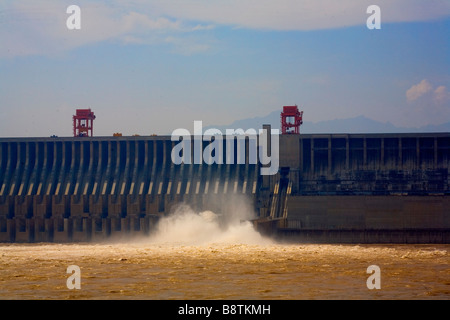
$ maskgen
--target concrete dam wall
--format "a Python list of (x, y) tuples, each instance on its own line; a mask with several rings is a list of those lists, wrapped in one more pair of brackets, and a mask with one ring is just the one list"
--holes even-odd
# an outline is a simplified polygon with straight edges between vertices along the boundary
[(280, 165), (290, 169), (289, 175), (292, 182), (292, 191), (286, 202), (287, 216), (271, 224), (280, 236), (296, 239), (296, 241), (333, 242), (434, 243), (450, 243), (450, 178), (449, 174), (450, 154), (450, 133), (423, 134), (343, 134), (287, 136), (280, 146)]
[[(450, 133), (425, 134), (338, 134), (300, 135), (288, 134), (279, 136), (279, 169), (276, 175), (260, 175), (261, 165), (250, 160), (252, 146), (249, 139), (244, 141), (245, 159), (239, 162), (236, 156), (239, 145), (238, 139), (233, 140), (234, 155), (233, 164), (174, 164), (170, 156), (176, 143), (169, 136), (133, 137), (53, 138), (0, 138), (0, 242), (35, 242), (46, 241), (63, 242), (101, 240), (117, 235), (150, 234), (160, 217), (170, 213), (174, 206), (183, 202), (198, 210), (222, 211), (234, 196), (244, 197), (254, 209), (256, 217), (255, 226), (260, 230), (282, 238), (305, 241), (353, 242), (388, 242), (449, 243), (449, 189)], [(203, 141), (202, 150), (212, 142)], [(227, 150), (224, 146), (223, 159), (227, 158)]]
[(254, 201), (259, 179), (258, 166), (247, 161), (239, 165), (208, 165), (204, 163), (188, 165), (175, 165), (171, 158), (172, 149), (179, 142), (171, 141), (170, 137), (111, 137), (105, 138), (53, 138), (31, 139), (0, 139), (0, 241), (85, 241), (105, 238), (112, 234), (147, 234), (159, 217), (170, 212), (173, 205), (184, 202), (199, 210), (219, 210), (224, 207), (225, 195), (242, 195)]

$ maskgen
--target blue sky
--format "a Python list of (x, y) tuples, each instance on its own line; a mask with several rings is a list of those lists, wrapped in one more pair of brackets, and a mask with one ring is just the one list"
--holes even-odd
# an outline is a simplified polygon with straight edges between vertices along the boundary
[[(193, 129), (193, 120), (202, 120), (205, 125), (227, 125), (238, 119), (263, 116), (286, 105), (298, 104), (308, 122), (355, 117), (360, 115), (399, 126), (413, 127), (450, 122), (450, 0), (387, 0), (373, 1), (357, 0), (273, 1), (265, 0), (101, 1), (6, 1), (0, 3), (0, 136), (70, 136), (72, 132), (72, 116), (77, 108), (91, 108), (97, 116), (94, 134), (108, 136), (118, 131), (126, 135), (170, 134), (176, 128)], [(367, 7), (375, 3), (381, 8), (381, 30), (370, 30), (366, 27)], [(66, 26), (67, 6), (77, 4), (81, 10), (81, 30), (69, 30)]]

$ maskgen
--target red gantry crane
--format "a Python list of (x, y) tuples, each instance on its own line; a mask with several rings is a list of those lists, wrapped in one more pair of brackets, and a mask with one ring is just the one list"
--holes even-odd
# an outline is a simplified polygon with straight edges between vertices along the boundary
[(73, 129), (74, 137), (92, 137), (93, 135), (93, 121), (96, 117), (95, 118), (94, 112), (91, 111), (91, 109), (77, 109), (76, 111), (76, 115), (73, 115)]
[(302, 119), (303, 111), (299, 111), (297, 105), (293, 106), (283, 106), (283, 112), (281, 112), (281, 124), (282, 134), (299, 134), (300, 132), (300, 126), (303, 122)]

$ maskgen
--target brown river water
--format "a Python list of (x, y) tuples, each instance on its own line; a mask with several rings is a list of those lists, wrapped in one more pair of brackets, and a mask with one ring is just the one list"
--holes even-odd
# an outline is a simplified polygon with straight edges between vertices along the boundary
[[(261, 237), (249, 223), (230, 225), (225, 229), (217, 224), (211, 216), (188, 213), (162, 222), (159, 232), (150, 237), (95, 243), (59, 244), (48, 243), (26, 244), (0, 244), (0, 299), (194, 299), (262, 299), (272, 300), (321, 299), (390, 299), (394, 300), (417, 299), (449, 300), (450, 296), (450, 245), (359, 245), (280, 243)], [(72, 265), (78, 266), (80, 288), (69, 289), (67, 268)], [(366, 270), (371, 264), (379, 267), (378, 279), (379, 289), (368, 289), (367, 281), (371, 274)]]

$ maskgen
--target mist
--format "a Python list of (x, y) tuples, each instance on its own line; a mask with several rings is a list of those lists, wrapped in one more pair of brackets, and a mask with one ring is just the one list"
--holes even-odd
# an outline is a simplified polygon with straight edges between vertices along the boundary
[(175, 207), (171, 214), (160, 219), (155, 231), (147, 238), (148, 242), (159, 244), (189, 245), (230, 244), (251, 244), (256, 245), (271, 244), (272, 240), (263, 236), (253, 228), (253, 224), (248, 220), (255, 216), (250, 207), (244, 199), (228, 199), (227, 204), (223, 206), (219, 211), (215, 212), (211, 210), (196, 210), (186, 204), (181, 204)]

